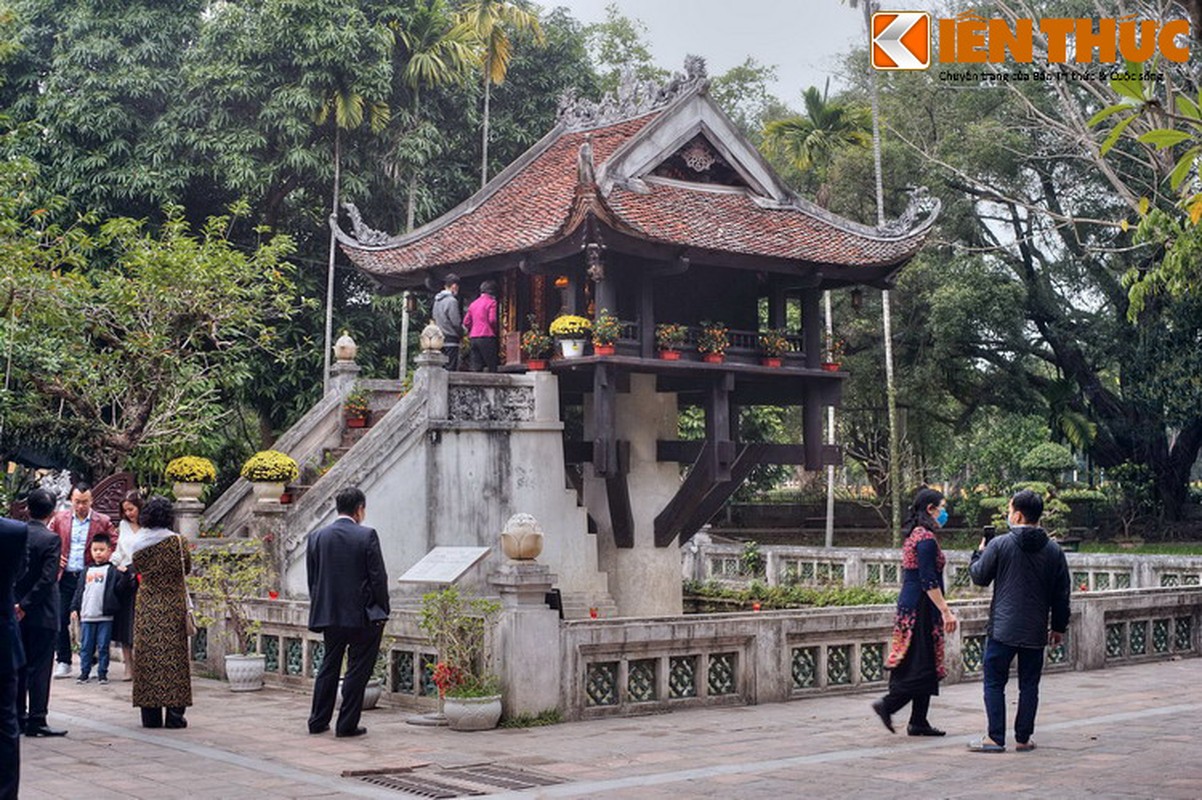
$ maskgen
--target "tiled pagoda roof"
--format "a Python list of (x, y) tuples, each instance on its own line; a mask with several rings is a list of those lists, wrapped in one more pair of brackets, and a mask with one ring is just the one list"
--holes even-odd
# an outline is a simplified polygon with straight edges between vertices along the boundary
[[(355, 214), (356, 237), (334, 227), (345, 253), (363, 271), (383, 285), (412, 285), (431, 272), (466, 271), (498, 258), (531, 256), (580, 232), (588, 220), (649, 243), (670, 245), (693, 258), (749, 257), (798, 264), (821, 265), (844, 280), (855, 281), (857, 274), (877, 278), (896, 270), (920, 250), (939, 208), (917, 223), (916, 206), (894, 224), (876, 229), (855, 223), (821, 209), (789, 192), (701, 89), (691, 91), (665, 107), (613, 122), (573, 127), (563, 122), (476, 194), (450, 212), (411, 233), (389, 237), (364, 227)], [(680, 146), (680, 131), (711, 137), (722, 145), (715, 148), (747, 179), (744, 185), (713, 185), (658, 177), (650, 171)], [(673, 142), (658, 150), (660, 140)]]

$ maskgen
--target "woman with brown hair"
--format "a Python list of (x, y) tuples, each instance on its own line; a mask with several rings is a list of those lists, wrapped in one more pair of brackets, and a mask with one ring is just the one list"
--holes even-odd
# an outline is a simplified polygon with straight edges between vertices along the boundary
[(871, 705), (889, 732), (895, 732), (891, 716), (910, 702), (911, 710), (907, 733), (911, 736), (944, 736), (946, 731), (931, 726), (927, 716), (931, 697), (939, 693), (939, 683), (946, 673), (944, 662), (944, 634), (955, 631), (957, 622), (944, 597), (943, 571), (945, 562), (936, 534), (948, 521), (944, 495), (935, 489), (923, 488), (916, 494), (902, 531), (905, 538), (902, 549), (902, 588), (899, 595), (894, 628), (885, 667), (891, 671), (888, 694)]
[[(134, 490), (127, 493), (123, 499), (120, 508), (119, 534), (116, 547), (110, 561), (122, 572), (127, 572), (132, 564), (133, 553), (141, 531), (140, 514), (144, 501), (140, 493)], [(134, 612), (136, 601), (137, 581), (131, 577), (129, 582), (130, 592), (119, 614), (114, 618), (113, 631), (113, 641), (121, 646), (124, 669), (123, 681), (132, 681), (133, 673)]]
[(143, 727), (155, 728), (164, 727), (164, 708), (166, 712), (165, 728), (183, 728), (188, 725), (184, 717), (185, 708), (192, 704), (187, 626), (186, 575), (190, 568), (188, 549), (182, 537), (170, 529), (173, 523), (173, 505), (164, 497), (156, 495), (147, 500), (140, 514), (143, 530), (135, 546), (132, 564), (142, 579), (138, 595), (134, 634), (136, 657), (132, 697), (133, 705), (140, 707)]

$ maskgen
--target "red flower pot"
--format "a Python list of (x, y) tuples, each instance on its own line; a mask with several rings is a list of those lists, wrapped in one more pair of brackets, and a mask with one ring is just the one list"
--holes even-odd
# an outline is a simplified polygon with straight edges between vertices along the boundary
[(365, 417), (346, 417), (346, 424), (348, 428), (365, 428), (367, 421)]
[(281, 505), (291, 504), (293, 501), (293, 497), (291, 493), (287, 491), (280, 495), (279, 501)]
[(545, 371), (548, 367), (548, 361), (545, 359), (530, 359), (526, 362), (527, 370), (530, 371)]
[(607, 345), (601, 344), (594, 344), (594, 354), (598, 356), (611, 356), (615, 354), (616, 346), (612, 344)]
[(273, 590), (269, 590), (268, 595), (270, 600), (277, 600), (279, 595), (278, 591)]
[(672, 350), (659, 350), (659, 357), (661, 360), (676, 361), (680, 360), (682, 354), (678, 351)]
[(839, 371), (842, 363), (836, 362), (823, 362), (821, 366), (823, 370), (832, 372)]
[(724, 354), (716, 353), (707, 353), (703, 355), (703, 363), (721, 364), (724, 360)]
[(766, 367), (779, 368), (782, 366), (782, 357), (761, 357), (761, 364)]

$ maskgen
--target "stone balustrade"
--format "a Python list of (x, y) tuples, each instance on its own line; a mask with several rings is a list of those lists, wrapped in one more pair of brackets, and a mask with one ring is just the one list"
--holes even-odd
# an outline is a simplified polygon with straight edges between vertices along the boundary
[[(683, 551), (682, 574), (686, 580), (713, 581), (729, 585), (745, 585), (757, 579), (771, 586), (795, 584), (805, 586), (878, 586), (884, 588), (900, 588), (900, 551), (896, 549), (764, 546), (759, 550), (764, 557), (764, 572), (753, 576), (744, 571), (742, 560), (743, 545), (716, 543), (699, 534)], [(1153, 588), (1202, 585), (1202, 556), (1166, 556), (1113, 553), (1103, 554), (1066, 553), (1075, 591), (1097, 591), (1134, 588)], [(960, 550), (946, 550), (945, 582), (951, 596), (970, 596), (989, 592), (973, 586), (968, 573), (971, 552)]]
[[(537, 659), (525, 645), (520, 653), (506, 653), (503, 635), (498, 660), (521, 659), (523, 670), (509, 673), (509, 679), (559, 687), (558, 708), (565, 720), (639, 714), (703, 706), (753, 704), (800, 699), (818, 693), (884, 689), (888, 676), (883, 667), (895, 613), (892, 606), (858, 606), (662, 617), (564, 621), (552, 628)], [(1202, 653), (1202, 586), (1178, 587), (1092, 591), (1074, 595), (1070, 628), (1063, 644), (1047, 650), (1047, 670), (1081, 670)], [(269, 683), (306, 688), (324, 657), (320, 636), (306, 630), (307, 602), (291, 600), (254, 601), (251, 615), (261, 623), (256, 647), (267, 655)], [(400, 610), (388, 623), (378, 675), (384, 679), (388, 704), (427, 711), (435, 707), (437, 695), (428, 675), (438, 653), (418, 628), (416, 611)], [(980, 679), (989, 600), (974, 598), (952, 602), (961, 625), (946, 641), (947, 682)], [(213, 669), (221, 653), (206, 631), (194, 639), (194, 657)], [(506, 608), (500, 627), (512, 624), (505, 615), (541, 613), (527, 606)], [(1091, 576), (1122, 568), (1111, 563), (1091, 566)]]

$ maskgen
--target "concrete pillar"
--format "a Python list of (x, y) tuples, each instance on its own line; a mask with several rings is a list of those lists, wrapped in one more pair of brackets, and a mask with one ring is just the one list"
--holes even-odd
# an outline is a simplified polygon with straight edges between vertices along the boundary
[[(634, 546), (618, 548), (615, 544), (611, 529), (605, 482), (586, 471), (585, 502), (599, 529), (597, 540), (601, 570), (608, 574), (610, 592), (621, 616), (673, 616), (683, 613), (681, 585), (681, 555), (679, 546), (656, 547), (654, 540), (654, 518), (673, 497), (681, 484), (678, 464), (656, 461), (656, 441), (677, 438), (677, 403), (675, 393), (657, 393), (654, 374), (631, 374), (629, 392), (617, 394), (615, 420), (616, 439), (630, 442), (629, 470), (626, 477), (634, 526)], [(585, 400), (586, 441), (593, 438), (591, 396)]]
[(267, 574), (264, 581), (266, 590), (279, 592), (281, 588), (281, 576), (286, 568), (283, 559), (281, 544), (283, 538), (288, 507), (276, 502), (256, 502), (253, 507), (251, 529), (252, 536), (260, 541), (264, 549)]
[(177, 532), (187, 539), (194, 540), (198, 538), (201, 515), (205, 506), (198, 500), (190, 498), (177, 499), (174, 504), (175, 520)]
[(427, 398), (427, 414), (430, 419), (447, 419), (449, 412), (448, 380), (449, 374), (444, 367), (448, 359), (438, 350), (426, 349), (415, 358), (414, 389), (425, 391)]
[(331, 368), (330, 391), (339, 395), (345, 395), (349, 393), (359, 378), (362, 369), (356, 363), (349, 361), (337, 361)]
[(509, 560), (489, 576), (489, 583), (501, 597), (502, 611), (497, 627), (496, 660), (503, 688), (504, 714), (509, 717), (525, 714), (534, 715), (547, 710), (558, 708), (561, 676), (559, 612), (547, 606), (546, 597), (556, 580), (549, 567), (532, 561)]

